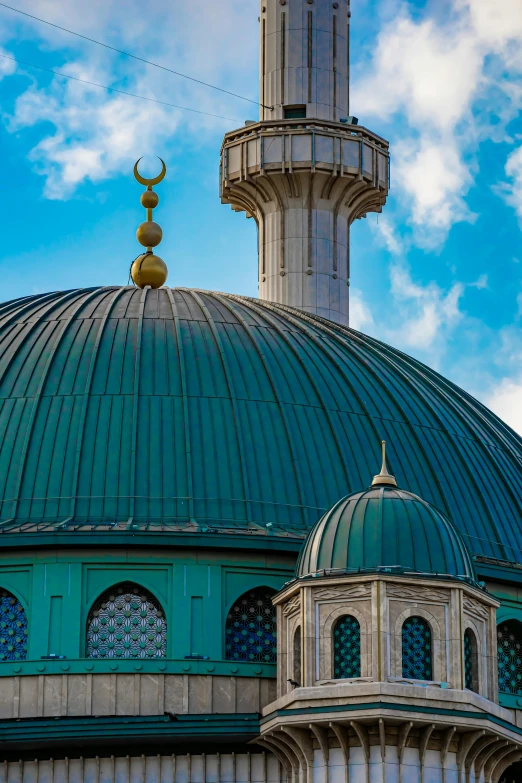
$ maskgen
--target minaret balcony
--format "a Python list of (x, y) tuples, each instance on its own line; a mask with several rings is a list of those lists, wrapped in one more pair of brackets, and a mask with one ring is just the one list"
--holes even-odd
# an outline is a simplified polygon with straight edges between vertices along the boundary
[[(248, 125), (225, 136), (221, 153), (221, 198), (223, 203), (230, 203), (234, 209), (249, 211), (245, 204), (238, 203), (235, 190), (238, 184), (261, 176), (303, 174), (325, 174), (329, 177), (357, 179), (377, 195), (370, 211), (380, 211), (386, 200), (389, 188), (389, 143), (376, 134), (360, 126), (317, 120), (293, 120), (264, 121)], [(369, 205), (364, 201), (366, 209), (353, 215), (353, 219), (365, 217)]]

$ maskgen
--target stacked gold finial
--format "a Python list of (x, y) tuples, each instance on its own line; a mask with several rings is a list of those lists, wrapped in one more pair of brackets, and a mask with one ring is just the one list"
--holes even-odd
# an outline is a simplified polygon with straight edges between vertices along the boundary
[(382, 465), (380, 474), (376, 475), (373, 479), (372, 486), (397, 486), (397, 482), (394, 476), (388, 472), (386, 457), (386, 443), (383, 439), (382, 444)]
[(162, 171), (156, 178), (146, 179), (139, 174), (138, 167), (141, 157), (134, 166), (134, 176), (139, 183), (147, 186), (147, 190), (143, 193), (140, 200), (147, 213), (147, 220), (138, 227), (136, 234), (138, 241), (146, 248), (146, 252), (137, 257), (131, 267), (131, 278), (140, 289), (149, 286), (153, 288), (159, 288), (166, 282), (168, 275), (168, 270), (166, 265), (160, 257), (154, 254), (152, 248), (158, 246), (162, 239), (162, 228), (152, 220), (152, 211), (158, 205), (159, 199), (157, 194), (152, 190), (153, 186), (159, 183), (164, 179), (166, 172), (166, 166), (161, 157)]

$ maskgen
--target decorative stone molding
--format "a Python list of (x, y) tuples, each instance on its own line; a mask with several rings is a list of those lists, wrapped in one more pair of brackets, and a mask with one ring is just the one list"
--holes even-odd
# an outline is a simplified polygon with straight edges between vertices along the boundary
[(449, 590), (437, 590), (419, 585), (412, 586), (388, 583), (387, 586), (387, 593), (388, 597), (406, 600), (411, 600), (433, 602), (441, 602), (448, 603), (450, 595)]
[(484, 606), (477, 601), (470, 597), (464, 595), (463, 604), (464, 611), (484, 621), (488, 621), (489, 613), (488, 608)]
[(284, 605), (283, 610), (283, 615), (288, 616), (296, 612), (300, 611), (301, 607), (301, 598), (299, 593), (293, 597), (288, 603)]
[(9, 719), (38, 717), (130, 715), (162, 715), (166, 711), (183, 714), (228, 713), (245, 713), (258, 712), (276, 696), (276, 680), (205, 675), (115, 674), (75, 674), (2, 677), (2, 694), (0, 700), (0, 719)]
[(345, 779), (353, 783), (367, 783), (371, 780), (393, 780), (399, 783), (447, 781), (465, 783), (498, 783), (503, 772), (509, 765), (522, 758), (522, 738), (483, 723), (477, 726), (440, 720), (435, 716), (415, 716), (415, 720), (401, 720), (365, 715), (363, 720), (354, 715), (353, 719), (346, 721), (314, 717), (313, 722), (304, 715), (290, 727), (273, 725), (259, 740), (263, 746), (276, 750), (289, 776), (307, 783), (319, 783), (332, 778), (339, 769), (344, 767)]
[(328, 600), (335, 601), (347, 598), (351, 599), (369, 597), (371, 594), (371, 587), (370, 583), (361, 583), (363, 584), (344, 585), (337, 587), (328, 587), (316, 588), (313, 593), (315, 601), (324, 601)]

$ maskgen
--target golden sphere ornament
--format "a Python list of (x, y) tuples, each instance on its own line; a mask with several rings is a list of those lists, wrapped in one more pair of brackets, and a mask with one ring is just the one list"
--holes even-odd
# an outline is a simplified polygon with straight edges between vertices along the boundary
[(152, 248), (160, 244), (162, 240), (162, 228), (152, 220), (153, 209), (159, 204), (159, 197), (151, 188), (162, 181), (166, 173), (166, 167), (164, 161), (160, 159), (162, 164), (162, 169), (158, 177), (147, 179), (142, 177), (138, 170), (139, 159), (134, 165), (134, 176), (139, 183), (146, 186), (147, 190), (142, 193), (140, 200), (142, 205), (146, 210), (147, 220), (140, 224), (136, 232), (137, 241), (145, 247), (147, 252), (141, 254), (132, 264), (130, 274), (134, 284), (140, 288), (150, 287), (156, 289), (164, 285), (168, 276), (168, 269), (163, 260), (152, 252)]
[(133, 281), (140, 289), (149, 286), (154, 289), (159, 288), (165, 284), (168, 276), (168, 270), (166, 265), (162, 259), (150, 251), (139, 256), (133, 263), (131, 267), (131, 276)]
[(162, 229), (158, 224), (152, 221), (145, 221), (137, 228), (136, 236), (140, 244), (146, 247), (156, 247), (162, 241)]
[(158, 205), (159, 201), (158, 194), (151, 190), (145, 190), (141, 196), (140, 201), (143, 207), (147, 209), (154, 209)]

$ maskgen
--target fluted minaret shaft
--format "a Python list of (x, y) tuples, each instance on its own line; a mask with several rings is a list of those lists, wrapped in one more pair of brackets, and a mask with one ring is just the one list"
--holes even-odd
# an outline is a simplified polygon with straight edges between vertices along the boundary
[(257, 222), (259, 231), (259, 298), (300, 308), (343, 324), (348, 324), (350, 259), (349, 236), (351, 223), (371, 211), (381, 211), (388, 192), (388, 143), (383, 139), (353, 123), (349, 117), (349, 38), (350, 8), (346, 0), (260, 0), (261, 119), (225, 136), (221, 160), (221, 199), (237, 211), (244, 211)]
[(289, 107), (305, 107), (305, 117), (337, 122), (349, 114), (349, 41), (350, 7), (346, 0), (334, 2), (299, 0), (262, 0), (260, 22), (260, 84), (261, 120), (284, 119)]

